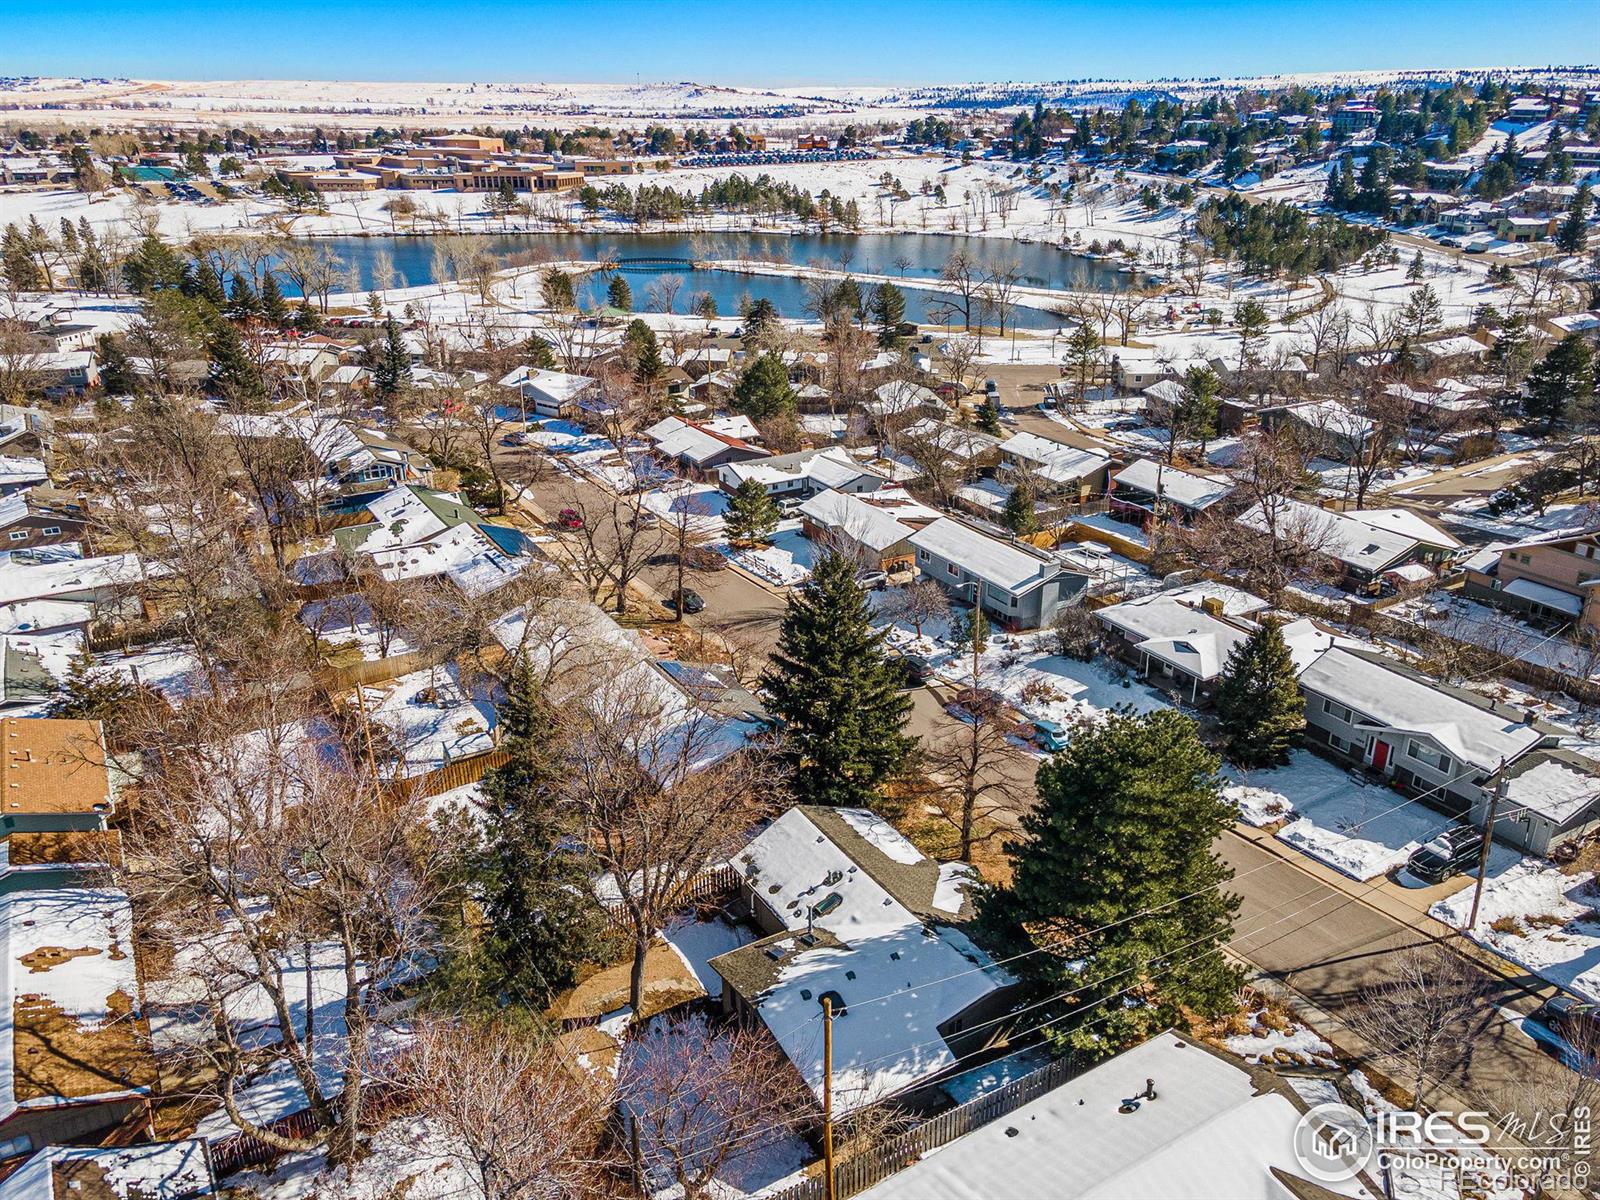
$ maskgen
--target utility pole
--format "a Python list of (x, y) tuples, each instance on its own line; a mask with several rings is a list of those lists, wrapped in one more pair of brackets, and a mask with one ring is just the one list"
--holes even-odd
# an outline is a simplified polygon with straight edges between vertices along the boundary
[(824, 1031), (824, 1121), (823, 1125), (825, 1174), (824, 1200), (836, 1200), (833, 1143), (832, 1090), (832, 1030), (833, 1014), (831, 997), (825, 995), (821, 1001), (823, 1013)]
[(1480, 851), (1478, 872), (1469, 919), (1462, 932), (1469, 933), (1475, 928), (1486, 875), (1492, 840), (1492, 833), (1500, 801), (1505, 797), (1508, 781), (1505, 772), (1505, 761), (1503, 756), (1500, 761), (1497, 784), (1490, 800)]

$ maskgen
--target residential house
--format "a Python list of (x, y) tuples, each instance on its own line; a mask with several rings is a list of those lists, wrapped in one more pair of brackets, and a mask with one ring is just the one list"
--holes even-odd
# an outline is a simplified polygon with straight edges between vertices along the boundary
[(1111, 515), (1144, 526), (1159, 510), (1186, 526), (1227, 498), (1233, 492), (1235, 484), (1227, 477), (1194, 474), (1150, 458), (1140, 458), (1112, 474)]
[(999, 447), (1002, 456), (1001, 471), (1013, 480), (1027, 478), (1038, 494), (1082, 500), (1107, 492), (1110, 458), (1104, 451), (1070, 446), (1028, 432), (1019, 432), (1006, 439)]
[(861, 407), (868, 416), (879, 424), (924, 410), (945, 411), (945, 405), (934, 391), (927, 387), (907, 380), (895, 379), (878, 385), (873, 391), (873, 398), (864, 402)]
[(801, 504), (802, 530), (810, 540), (835, 547), (871, 568), (891, 572), (913, 568), (916, 552), (909, 539), (918, 530), (940, 518), (939, 512), (911, 498), (902, 488), (886, 489), (865, 495), (825, 490)]
[(217, 1194), (217, 1187), (205, 1143), (197, 1138), (130, 1146), (49, 1146), (37, 1152), (0, 1183), (0, 1200), (192, 1200)]
[[(1295, 539), (1340, 564), (1342, 586), (1349, 590), (1366, 590), (1375, 586), (1384, 574), (1412, 563), (1437, 564), (1447, 557), (1441, 544), (1421, 541), (1405, 518), (1392, 515), (1396, 510), (1377, 510), (1385, 514), (1368, 523), (1357, 510), (1338, 512), (1284, 497), (1276, 497), (1250, 507), (1236, 518), (1238, 524), (1269, 537)], [(1450, 536), (1436, 530), (1426, 536), (1443, 540)]]
[(42, 458), (0, 455), (0, 497), (8, 497), (14, 494), (49, 482), (49, 473)]
[(50, 351), (34, 357), (34, 369), (45, 392), (54, 395), (75, 395), (99, 386), (100, 374), (97, 356), (93, 349)]
[(1559, 222), (1558, 217), (1542, 217), (1502, 215), (1496, 226), (1496, 236), (1502, 241), (1516, 243), (1532, 243), (1553, 237)]
[(936, 581), (958, 600), (980, 606), (990, 617), (1009, 629), (1032, 629), (1048, 626), (1061, 608), (1077, 602), (1090, 584), (1088, 575), (1070, 571), (1054, 559), (1024, 543), (1000, 541), (960, 521), (945, 516), (914, 533), (909, 540), (916, 551), (916, 565), (923, 576)]
[(1600, 631), (1600, 601), (1596, 600), (1600, 578), (1600, 526), (1554, 532), (1500, 547), (1497, 555), (1487, 560), (1477, 556), (1466, 565), (1463, 594), (1523, 613), (1536, 619), (1559, 624), (1574, 624), (1583, 630)]
[[(15, 493), (0, 499), (0, 549), (14, 549), (81, 541), (87, 529), (87, 514), (74, 498), (58, 508), (38, 495), (47, 489), (36, 489)], [(61, 495), (48, 488), (52, 494)]]
[[(1361, 765), (1450, 816), (1483, 825), (1499, 773), (1535, 751), (1561, 750), (1572, 731), (1534, 719), (1524, 710), (1430, 678), (1376, 652), (1335, 645), (1300, 672), (1299, 684), (1306, 701), (1307, 738), (1345, 760)], [(1562, 782), (1542, 812), (1504, 807), (1496, 820), (1496, 837), (1530, 852), (1544, 854), (1556, 843), (1586, 831), (1600, 822), (1600, 783), (1578, 787)], [(1556, 782), (1559, 772), (1574, 770), (1571, 761), (1559, 759), (1518, 786), (1525, 797), (1543, 781)]]
[(803, 500), (827, 490), (855, 493), (873, 492), (889, 485), (889, 479), (882, 472), (857, 461), (842, 447), (826, 447), (741, 462), (730, 462), (716, 468), (720, 487), (731, 493), (744, 481), (753, 479), (761, 483), (768, 494), (780, 501)]
[(897, 439), (898, 445), (911, 449), (919, 455), (942, 455), (947, 466), (968, 478), (999, 465), (1001, 439), (976, 429), (956, 425), (936, 417), (928, 417), (910, 424), (899, 432)]
[(753, 443), (759, 439), (759, 433), (748, 417), (735, 416), (699, 421), (668, 417), (642, 431), (654, 444), (655, 453), (662, 459), (676, 463), (684, 473), (694, 478), (703, 478), (724, 464), (772, 457), (767, 450)]
[(134, 955), (132, 910), (126, 893), (113, 888), (49, 887), (0, 894), (0, 945), (5, 959), (0, 1003), (8, 1019), (0, 1025), (0, 1157), (17, 1157), (56, 1142), (93, 1142), (122, 1129), (135, 1136), (149, 1124), (148, 1094), (157, 1080)]
[(530, 407), (536, 416), (549, 418), (557, 417), (572, 418), (579, 414), (581, 402), (596, 386), (596, 381), (591, 377), (524, 366), (520, 366), (497, 381), (499, 386), (516, 390), (520, 398), (524, 420)]
[(1371, 420), (1335, 400), (1319, 400), (1290, 405), (1285, 408), (1283, 418), (1317, 454), (1343, 462), (1349, 462), (1367, 453), (1377, 428)]
[(116, 805), (101, 723), (93, 720), (7, 717), (0, 717), (0, 739), (3, 743), (4, 800), (0, 800), (0, 840), (21, 833), (66, 833), (105, 830)]
[[(1181, 591), (1157, 593), (1097, 609), (1095, 617), (1107, 631), (1118, 654), (1138, 668), (1142, 676), (1195, 705), (1210, 700), (1233, 651), (1247, 641), (1259, 625), (1242, 614), (1229, 613), (1224, 598)], [(1285, 623), (1281, 629), (1297, 667), (1307, 665), (1316, 655), (1334, 643), (1334, 635), (1305, 618)]]
[(904, 1169), (858, 1194), (857, 1200), (974, 1200), (978, 1197), (1090, 1197), (1187, 1200), (1197, 1197), (1227, 1197), (1231, 1200), (1332, 1200), (1342, 1196), (1378, 1200), (1389, 1193), (1365, 1170), (1332, 1184), (1310, 1178), (1294, 1147), (1310, 1103), (1284, 1078), (1263, 1067), (1247, 1065), (1222, 1050), (1168, 1030), (1083, 1072), (1059, 1076), (1061, 1083), (933, 1151), (908, 1157)]
[(739, 902), (766, 937), (710, 960), (721, 981), (724, 1012), (764, 1025), (819, 1103), (826, 1085), (818, 1018), (823, 1000), (832, 1002), (832, 1098), (835, 1117), (887, 1100), (909, 1106), (931, 1097), (932, 1085), (996, 1038), (997, 1022), (1012, 1005), (1017, 983), (958, 928), (971, 916), (970, 867), (932, 862), (883, 819), (868, 810), (799, 806), (782, 815), (731, 857), (739, 879)]

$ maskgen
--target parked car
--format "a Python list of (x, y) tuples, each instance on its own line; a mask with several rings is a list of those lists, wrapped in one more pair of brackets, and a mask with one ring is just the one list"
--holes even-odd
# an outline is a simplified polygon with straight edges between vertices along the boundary
[(702, 612), (706, 606), (703, 598), (696, 592), (690, 589), (682, 589), (677, 596), (668, 600), (668, 606), (688, 616)]
[(582, 529), (584, 525), (583, 517), (577, 510), (570, 508), (563, 508), (557, 515), (557, 524), (564, 529), (575, 530)]
[(1407, 863), (1407, 871), (1428, 884), (1440, 883), (1476, 862), (1481, 852), (1483, 832), (1470, 825), (1461, 825), (1444, 831), (1413, 852)]
[(919, 687), (925, 684), (933, 674), (930, 664), (924, 659), (915, 655), (905, 655), (902, 660), (906, 687)]
[(1068, 744), (1065, 729), (1059, 722), (1045, 719), (1035, 719), (1034, 741), (1043, 750), (1053, 753), (1066, 749)]
[(887, 573), (881, 570), (862, 570), (857, 573), (856, 582), (864, 588), (875, 591), (881, 590), (887, 586), (888, 578)]
[(1533, 1018), (1569, 1043), (1576, 1043), (1581, 1047), (1593, 1046), (1600, 1037), (1600, 1006), (1566, 994), (1560, 994), (1550, 999), (1534, 1012)]

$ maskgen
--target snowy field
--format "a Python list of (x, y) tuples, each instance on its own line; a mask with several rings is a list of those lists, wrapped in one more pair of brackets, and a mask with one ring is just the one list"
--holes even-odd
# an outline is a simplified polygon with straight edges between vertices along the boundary
[(780, 586), (796, 586), (808, 580), (822, 548), (804, 536), (799, 519), (787, 519), (780, 522), (776, 531), (765, 544), (752, 547), (733, 547), (725, 542), (717, 548), (743, 568)]

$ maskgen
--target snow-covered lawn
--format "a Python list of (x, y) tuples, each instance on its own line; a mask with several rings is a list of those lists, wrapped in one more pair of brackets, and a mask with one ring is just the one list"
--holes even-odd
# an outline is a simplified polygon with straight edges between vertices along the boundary
[(300, 622), (321, 640), (327, 652), (335, 655), (341, 651), (356, 651), (363, 660), (379, 660), (388, 655), (405, 654), (414, 648), (399, 635), (391, 630), (385, 646), (384, 634), (374, 621), (366, 598), (358, 594), (308, 602), (300, 612)]
[(486, 694), (464, 690), (453, 666), (413, 672), (390, 681), (365, 687), (362, 699), (371, 720), (389, 731), (396, 749), (412, 773), (436, 769), (451, 761), (486, 752), (493, 748), (492, 729), (496, 720), (495, 708)]
[(681, 520), (692, 533), (708, 537), (722, 537), (724, 530), (724, 515), (728, 506), (728, 495), (718, 487), (678, 479), (647, 492), (642, 498), (644, 508), (655, 515), (675, 537)]
[(1275, 836), (1297, 849), (1347, 875), (1365, 882), (1403, 864), (1415, 849), (1450, 822), (1440, 814), (1381, 785), (1372, 784), (1305, 749), (1295, 749), (1287, 766), (1247, 773), (1227, 766), (1224, 794), (1239, 806), (1242, 820), (1259, 827), (1281, 820), (1289, 821)]
[(767, 544), (755, 547), (739, 548), (725, 544), (719, 548), (733, 561), (747, 570), (782, 586), (794, 586), (805, 582), (809, 578), (821, 548), (803, 535), (799, 519), (789, 519), (781, 522)]
[[(1600, 896), (1591, 872), (1565, 874), (1549, 861), (1529, 857), (1497, 869), (1493, 860), (1485, 883), (1477, 925), (1471, 934), (1474, 939), (1555, 984), (1574, 989), (1600, 1001), (1600, 915), (1596, 911)], [(1433, 904), (1430, 914), (1455, 928), (1464, 924), (1470, 912), (1473, 890), (1468, 888)]]
[(209, 686), (199, 659), (193, 652), (177, 642), (151, 644), (125, 656), (119, 652), (110, 652), (95, 658), (96, 670), (120, 675), (133, 683), (151, 688), (173, 703), (209, 692)]
[(244, 1172), (226, 1180), (243, 1195), (266, 1200), (322, 1200), (336, 1196), (343, 1200), (389, 1200), (400, 1195), (410, 1200), (479, 1200), (484, 1194), (457, 1158), (441, 1150), (448, 1136), (425, 1117), (402, 1117), (380, 1127), (367, 1144), (368, 1154), (351, 1167), (331, 1167), (322, 1153), (287, 1154), (267, 1172)]

